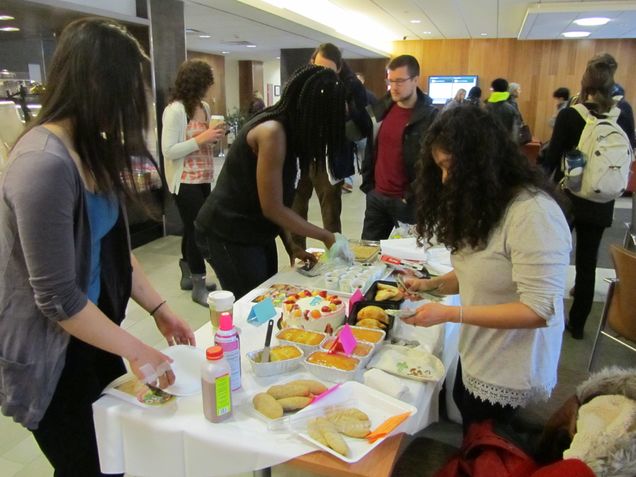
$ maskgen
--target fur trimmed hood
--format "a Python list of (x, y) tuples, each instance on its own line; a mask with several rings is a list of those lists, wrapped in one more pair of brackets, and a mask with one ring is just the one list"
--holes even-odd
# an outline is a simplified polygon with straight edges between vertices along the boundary
[[(586, 425), (592, 422), (599, 428), (588, 436), (585, 443), (579, 442), (578, 457), (592, 469), (598, 477), (632, 477), (636, 475), (636, 368), (625, 369), (612, 366), (592, 375), (577, 388), (577, 396), (581, 406), (578, 412), (581, 420), (588, 409), (593, 421), (586, 421)], [(571, 449), (564, 453), (564, 458), (570, 453), (577, 453), (574, 436)], [(577, 425), (583, 426), (579, 419)]]

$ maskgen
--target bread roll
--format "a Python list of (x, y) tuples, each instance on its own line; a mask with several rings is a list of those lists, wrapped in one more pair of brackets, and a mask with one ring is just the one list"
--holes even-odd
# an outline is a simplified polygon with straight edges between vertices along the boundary
[(255, 409), (262, 414), (267, 417), (271, 419), (276, 419), (282, 417), (284, 412), (283, 407), (276, 399), (270, 395), (266, 393), (259, 393), (254, 396), (252, 402)]
[(311, 403), (312, 399), (309, 397), (297, 396), (295, 397), (291, 397), (279, 399), (277, 401), (282, 407), (284, 411), (294, 411), (302, 409)]
[(306, 385), (298, 384), (293, 384), (289, 384), (281, 385), (275, 385), (270, 387), (267, 391), (267, 393), (276, 399), (281, 399), (289, 397), (309, 396), (310, 392), (308, 387)]

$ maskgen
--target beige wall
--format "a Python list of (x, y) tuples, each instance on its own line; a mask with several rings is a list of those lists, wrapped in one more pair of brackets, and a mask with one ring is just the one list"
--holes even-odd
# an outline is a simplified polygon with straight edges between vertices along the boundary
[(616, 58), (619, 65), (615, 80), (626, 89), (626, 98), (632, 105), (636, 105), (636, 39), (610, 40), (578, 40), (524, 41), (513, 39), (481, 40), (436, 40), (402, 41), (394, 42), (394, 55), (411, 54), (417, 58), (421, 65), (420, 87), (426, 91), (429, 75), (475, 74), (479, 76), (479, 84), (486, 98), (488, 94), (491, 81), (499, 76), (521, 84), (522, 90), (519, 105), (525, 121), (531, 128), (534, 135), (543, 141), (550, 140), (551, 130), (546, 123), (554, 113), (555, 104), (551, 93), (560, 86), (568, 87), (573, 94), (578, 91), (582, 74), (589, 59), (597, 53), (608, 52)]

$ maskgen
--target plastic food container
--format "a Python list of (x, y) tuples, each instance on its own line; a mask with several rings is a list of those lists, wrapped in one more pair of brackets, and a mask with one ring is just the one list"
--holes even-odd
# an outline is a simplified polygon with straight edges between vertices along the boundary
[(297, 349), (300, 355), (294, 358), (276, 361), (270, 361), (266, 363), (262, 363), (255, 361), (256, 359), (262, 351), (262, 349), (252, 351), (247, 353), (247, 356), (253, 371), (256, 376), (263, 377), (272, 376), (289, 372), (298, 367), (303, 360), (304, 354), (303, 350), (299, 347), (292, 344), (289, 345)]
[(327, 353), (323, 351), (316, 351), (305, 358), (303, 362), (307, 370), (322, 380), (338, 383), (341, 383), (353, 380), (357, 372), (361, 365), (360, 359), (353, 357), (349, 357), (343, 354), (337, 353), (330, 355), (342, 360), (353, 365), (353, 369), (344, 369), (310, 362), (309, 359), (316, 356), (319, 352), (322, 356)]
[[(394, 281), (380, 280), (376, 280), (378, 281), (373, 282), (366, 292), (364, 297), (366, 301), (376, 301), (375, 297), (378, 290), (378, 283), (392, 286), (397, 288), (397, 283)], [(405, 300), (403, 298), (399, 300), (388, 300), (382, 301), (379, 303), (387, 303), (400, 304)]]

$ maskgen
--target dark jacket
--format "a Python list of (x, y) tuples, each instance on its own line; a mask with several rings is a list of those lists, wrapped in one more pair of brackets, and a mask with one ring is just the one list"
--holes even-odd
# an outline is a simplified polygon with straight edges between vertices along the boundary
[[(403, 151), (403, 158), (409, 183), (413, 183), (416, 175), (416, 164), (420, 155), (421, 143), (428, 129), (433, 122), (438, 111), (433, 107), (431, 98), (417, 88), (417, 101), (409, 121), (404, 130), (402, 139)], [(375, 180), (374, 173), (377, 156), (377, 135), (370, 138), (365, 151), (365, 156), (362, 166), (362, 184), (360, 188), (363, 192), (367, 193), (375, 188)], [(378, 123), (382, 121), (394, 103), (389, 92), (372, 108), (373, 115)], [(412, 195), (412, 189), (406, 192), (407, 197)]]
[(485, 107), (503, 126), (510, 134), (512, 139), (516, 142), (518, 142), (519, 130), (522, 120), (519, 112), (517, 108), (511, 104), (507, 97), (504, 99), (497, 101), (493, 101), (492, 96), (498, 95), (502, 95), (502, 93), (492, 93), (491, 97), (486, 103)]
[(339, 76), (345, 86), (346, 94), (347, 111), (346, 134), (348, 141), (344, 151), (336, 158), (331, 166), (331, 172), (334, 177), (338, 179), (343, 179), (352, 175), (355, 173), (354, 161), (355, 155), (355, 147), (354, 142), (371, 136), (373, 129), (371, 120), (366, 109), (367, 105), (367, 95), (364, 86), (347, 65), (343, 62), (343, 66)]

